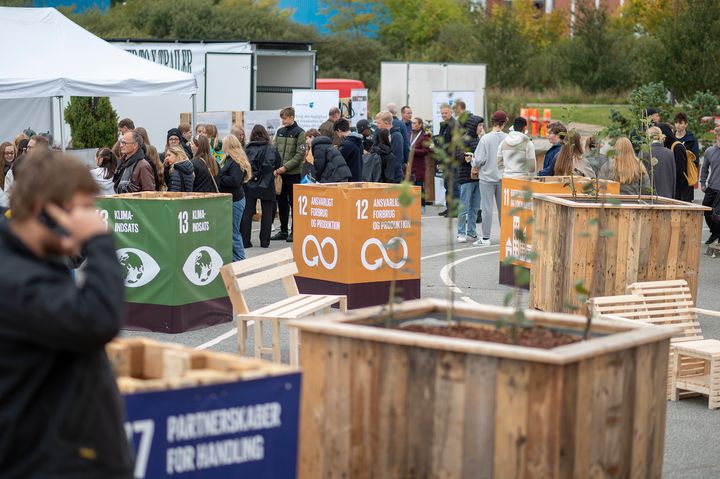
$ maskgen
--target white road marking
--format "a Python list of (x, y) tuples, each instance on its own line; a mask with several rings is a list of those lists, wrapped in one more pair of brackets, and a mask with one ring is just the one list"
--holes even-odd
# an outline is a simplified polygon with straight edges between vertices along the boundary
[(466, 296), (464, 296), (460, 299), (472, 305), (479, 305), (481, 304)]
[(460, 253), (466, 251), (492, 247), (498, 245), (488, 245), (484, 246), (477, 246), (462, 248), (455, 249), (453, 250), (449, 250), (421, 257), (421, 260), (431, 259), (437, 257), (450, 255), (452, 253)]
[(440, 273), (440, 277), (444, 284), (450, 288), (453, 292), (458, 293), (462, 293), (462, 291), (452, 280), (449, 275), (451, 270), (457, 265), (470, 260), (480, 257), (490, 255), (499, 254), (499, 249), (498, 251), (494, 251), (482, 253), (466, 257), (447, 264), (441, 269)]
[[(223, 334), (207, 342), (195, 347), (195, 349), (202, 350), (210, 348), (232, 337), (237, 336), (237, 328), (235, 327)], [(248, 321), (246, 325), (250, 326), (254, 324), (254, 321)]]

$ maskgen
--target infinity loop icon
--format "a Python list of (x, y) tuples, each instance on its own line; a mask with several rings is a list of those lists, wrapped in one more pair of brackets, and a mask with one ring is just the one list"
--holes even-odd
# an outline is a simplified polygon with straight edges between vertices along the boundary
[[(306, 265), (310, 267), (316, 267), (320, 262), (326, 269), (330, 270), (334, 269), (338, 260), (338, 250), (337, 245), (334, 239), (330, 237), (326, 237), (321, 242), (313, 235), (307, 235), (304, 239), (302, 245), (302, 255)], [(333, 254), (332, 261), (328, 262), (324, 256), (323, 248), (329, 244), (332, 246)], [(308, 259), (307, 248), (308, 243), (312, 243), (316, 246), (317, 254)]]
[[(403, 267), (407, 261), (408, 257), (408, 246), (406, 241), (400, 237), (393, 237), (388, 241), (387, 245), (383, 244), (378, 238), (369, 238), (362, 246), (360, 256), (362, 264), (367, 270), (374, 271), (380, 269), (382, 266), (383, 260), (389, 266), (394, 269), (399, 269)], [(395, 243), (399, 243), (403, 250), (402, 258), (398, 262), (394, 262), (388, 255), (388, 248), (392, 248)], [(371, 263), (367, 261), (367, 250), (370, 245), (374, 245), (378, 247), (382, 256)]]

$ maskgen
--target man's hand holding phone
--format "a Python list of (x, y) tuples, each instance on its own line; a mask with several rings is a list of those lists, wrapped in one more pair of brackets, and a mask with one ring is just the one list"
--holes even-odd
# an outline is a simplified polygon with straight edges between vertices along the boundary
[(47, 213), (67, 234), (67, 236), (61, 236), (64, 249), (70, 254), (75, 254), (79, 253), (82, 247), (87, 241), (96, 236), (107, 233), (107, 226), (94, 207), (86, 206), (76, 206), (70, 210), (66, 211), (54, 204), (49, 203), (44, 207)]

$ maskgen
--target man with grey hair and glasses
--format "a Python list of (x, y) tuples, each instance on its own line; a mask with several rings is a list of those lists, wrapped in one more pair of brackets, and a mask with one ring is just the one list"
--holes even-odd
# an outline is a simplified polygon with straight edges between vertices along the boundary
[(125, 132), (120, 140), (120, 148), (121, 154), (120, 163), (114, 177), (115, 190), (118, 194), (125, 193), (130, 193), (142, 191), (156, 191), (155, 177), (153, 169), (150, 163), (145, 157), (142, 138), (138, 132), (133, 130)]

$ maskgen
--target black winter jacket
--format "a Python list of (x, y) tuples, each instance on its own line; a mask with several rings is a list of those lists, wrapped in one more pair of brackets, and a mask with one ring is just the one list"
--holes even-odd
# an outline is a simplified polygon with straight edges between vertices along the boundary
[(482, 118), (465, 111), (462, 117), (464, 121), (460, 124), (463, 135), (464, 151), (456, 151), (456, 158), (459, 164), (458, 177), (458, 183), (461, 184), (478, 181), (471, 179), (471, 163), (465, 161), (465, 153), (475, 151), (479, 142), (477, 134), (477, 127)]
[(216, 179), (219, 189), (221, 193), (232, 193), (232, 202), (241, 201), (244, 197), (244, 184), (245, 173), (241, 167), (229, 156), (226, 157)]
[(398, 183), (395, 178), (395, 157), (393, 151), (390, 146), (382, 144), (376, 144), (371, 148), (370, 153), (371, 155), (375, 153), (379, 155), (381, 159), (381, 176), (380, 181), (384, 183)]
[(165, 172), (165, 180), (169, 192), (192, 192), (195, 178), (194, 177), (194, 164), (189, 160), (174, 163), (173, 167), (166, 167)]
[(333, 144), (330, 138), (323, 136), (316, 136), (312, 142), (312, 149), (314, 160), (314, 178), (321, 183), (332, 183), (350, 181), (352, 174), (339, 150)]
[(110, 235), (97, 236), (86, 243), (83, 252), (87, 259), (84, 286), (77, 287), (62, 261), (40, 260), (10, 230), (8, 220), (0, 219), (0, 288), (8, 293), (0, 296), (0, 404), (0, 478), (132, 478), (133, 461), (123, 423), (122, 403), (104, 347), (118, 333), (124, 313), (123, 272), (115, 254), (115, 245)]
[(362, 135), (353, 132), (345, 138), (340, 148), (340, 152), (351, 172), (352, 176), (351, 181), (356, 182), (361, 181), (362, 173), (363, 138)]
[(273, 171), (280, 167), (282, 161), (279, 153), (275, 147), (265, 142), (255, 141), (248, 144), (246, 148), (246, 152), (252, 169), (250, 180), (245, 184), (246, 193), (250, 197), (258, 199), (276, 201)]
[[(204, 160), (200, 157), (196, 157), (191, 160), (194, 172), (193, 192), (210, 193), (217, 193), (217, 191), (209, 168)], [(211, 157), (211, 161), (215, 161), (215, 159)]]

